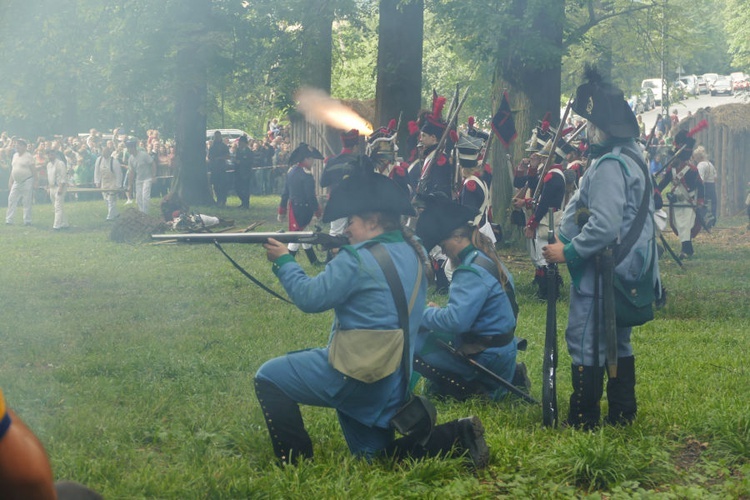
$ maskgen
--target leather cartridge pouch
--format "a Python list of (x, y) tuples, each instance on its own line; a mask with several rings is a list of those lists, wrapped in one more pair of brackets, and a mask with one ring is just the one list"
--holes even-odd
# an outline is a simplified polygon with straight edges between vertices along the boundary
[(429, 438), (436, 424), (437, 415), (437, 411), (432, 403), (424, 396), (412, 394), (407, 403), (403, 405), (391, 419), (390, 425), (400, 433), (405, 436), (412, 436), (418, 439), (421, 445), (424, 446)]
[(372, 383), (382, 379), (395, 372), (401, 363), (404, 345), (404, 334), (402, 329), (388, 330), (378, 330), (360, 329), (342, 330), (337, 328), (334, 334), (329, 348), (328, 359), (331, 366), (342, 373), (355, 379), (367, 383)]
[(654, 262), (655, 258), (653, 258), (646, 274), (639, 280), (627, 281), (615, 274), (614, 281), (615, 314), (617, 327), (630, 327), (642, 325), (654, 319), (653, 305), (656, 299), (656, 291), (652, 280)]
[[(408, 329), (408, 317), (414, 305), (422, 278), (422, 270), (419, 266), (411, 298), (408, 304), (404, 301), (403, 307), (405, 316), (398, 319), (402, 328), (390, 330), (359, 329), (343, 330), (337, 326), (329, 346), (328, 361), (331, 366), (342, 373), (355, 379), (367, 383), (374, 383), (394, 373), (409, 355), (408, 347), (405, 354), (406, 337), (403, 328), (404, 324)], [(393, 263), (389, 261), (387, 271), (380, 262), (381, 254), (388, 254), (381, 246), (372, 246), (370, 250), (385, 273), (397, 277)]]

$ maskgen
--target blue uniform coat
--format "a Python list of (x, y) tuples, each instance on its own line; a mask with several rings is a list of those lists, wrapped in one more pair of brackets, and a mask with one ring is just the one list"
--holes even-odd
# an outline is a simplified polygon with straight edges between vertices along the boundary
[[(453, 277), (449, 290), (449, 303), (444, 307), (430, 307), (425, 309), (422, 321), (422, 327), (451, 342), (457, 349), (462, 346), (461, 334), (468, 333), (485, 336), (498, 335), (515, 331), (516, 321), (510, 301), (502, 286), (489, 272), (473, 261), (480, 255), (488, 258), (471, 244), (459, 254), (462, 264), (454, 270)], [(476, 361), (499, 375), (506, 380), (512, 380), (516, 365), (517, 348), (515, 339), (505, 346), (490, 348), (471, 357)], [(479, 374), (476, 369), (447, 351), (439, 349), (430, 351), (427, 343), (421, 355), (426, 363), (435, 368), (451, 372), (468, 381), (485, 376)], [(486, 385), (496, 389), (498, 384), (486, 379)], [(503, 270), (513, 284), (511, 275), (504, 266)], [(504, 389), (493, 395), (499, 397), (505, 393)]]
[[(412, 373), (404, 373), (401, 367), (394, 373), (376, 382), (369, 384), (348, 377), (334, 369), (328, 362), (328, 347), (294, 352), (267, 362), (259, 370), (256, 377), (273, 383), (294, 400), (304, 404), (336, 408), (352, 453), (372, 454), (386, 444), (380, 437), (392, 436), (392, 432), (382, 433), (395, 413), (405, 401), (405, 388)], [(304, 312), (315, 313), (333, 309), (335, 314), (328, 345), (338, 322), (341, 329), (380, 329), (387, 330), (400, 328), (394, 300), (382, 270), (370, 252), (362, 247), (365, 243), (343, 247), (337, 256), (329, 262), (323, 272), (314, 277), (308, 276), (291, 256), (281, 256), (274, 264), (274, 270), (292, 301)], [(410, 299), (416, 282), (419, 260), (415, 252), (398, 230), (379, 236), (376, 240), (382, 242), (392, 258), (405, 291), (406, 299)], [(414, 350), (425, 302), (427, 285), (424, 275), (417, 285), (419, 289), (409, 320), (411, 356)], [(372, 427), (375, 437), (369, 439), (367, 435)], [(349, 427), (345, 422), (354, 422)]]
[[(609, 155), (600, 158), (584, 174), (580, 182), (580, 186), (565, 208), (559, 231), (560, 240), (565, 244), (564, 250), (566, 261), (572, 280), (569, 316), (566, 338), (573, 363), (577, 365), (598, 366), (603, 365), (606, 346), (602, 328), (599, 345), (599, 360), (595, 363), (593, 351), (594, 256), (606, 246), (622, 239), (627, 233), (635, 218), (647, 185), (646, 180), (639, 166), (629, 157), (620, 153), (621, 149), (627, 148), (639, 155), (643, 155), (633, 140), (617, 143), (611, 154), (620, 157), (624, 164)], [(659, 274), (653, 219), (654, 206), (653, 197), (649, 195), (649, 211), (639, 237), (628, 254), (615, 268), (615, 273), (626, 280), (638, 280), (645, 276), (653, 258), (654, 262), (652, 278), (655, 287)], [(633, 355), (630, 343), (631, 328), (618, 328), (618, 358)], [(579, 225), (583, 214), (588, 218), (583, 225)]]

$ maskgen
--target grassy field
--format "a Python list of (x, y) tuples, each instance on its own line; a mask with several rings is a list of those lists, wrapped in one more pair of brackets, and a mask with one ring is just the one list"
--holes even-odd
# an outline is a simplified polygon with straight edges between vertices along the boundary
[[(307, 315), (260, 290), (239, 274), (214, 247), (112, 243), (103, 200), (67, 203), (72, 230), (53, 232), (50, 204), (34, 206), (34, 227), (0, 226), (0, 385), (9, 403), (37, 433), (49, 451), (56, 477), (81, 481), (110, 498), (561, 498), (579, 497), (750, 498), (750, 279), (750, 237), (743, 218), (722, 220), (712, 235), (698, 236), (695, 255), (682, 271), (670, 259), (660, 261), (670, 300), (654, 321), (634, 332), (640, 414), (630, 428), (605, 428), (593, 433), (541, 428), (541, 409), (516, 402), (493, 403), (479, 400), (438, 403), (440, 422), (476, 413), (484, 421), (492, 454), (490, 468), (473, 475), (459, 459), (393, 464), (385, 461), (368, 464), (350, 457), (333, 410), (305, 407), (302, 412), (314, 444), (316, 459), (299, 467), (277, 468), (252, 386), (253, 373), (266, 360), (292, 350), (325, 345), (332, 314)], [(501, 251), (518, 284), (521, 313), (517, 334), (528, 339), (530, 348), (519, 356), (531, 370), (533, 395), (539, 398), (546, 306), (532, 298), (532, 267), (523, 252), (509, 247)], [(252, 210), (202, 208), (203, 212), (235, 219), (238, 227), (265, 219), (259, 230), (271, 231), (282, 227), (273, 220), (278, 197), (255, 197)], [(228, 252), (264, 282), (281, 291), (260, 246), (227, 245)], [(559, 401), (564, 415), (570, 393), (569, 364), (563, 339), (567, 310), (567, 291), (558, 309), (560, 349)]]

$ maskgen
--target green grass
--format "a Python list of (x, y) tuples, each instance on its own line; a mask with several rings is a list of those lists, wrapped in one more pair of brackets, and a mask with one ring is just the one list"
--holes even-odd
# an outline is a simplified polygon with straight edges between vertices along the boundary
[[(516, 402), (437, 402), (440, 422), (476, 413), (484, 421), (491, 450), (491, 466), (473, 475), (459, 459), (367, 463), (350, 457), (333, 410), (303, 407), (303, 415), (314, 444), (316, 460), (292, 468), (276, 468), (267, 432), (254, 395), (251, 377), (263, 361), (288, 351), (326, 344), (332, 313), (309, 315), (268, 295), (240, 275), (214, 247), (111, 243), (103, 200), (67, 203), (71, 231), (53, 232), (50, 204), (34, 206), (34, 227), (4, 226), (0, 230), (0, 385), (8, 401), (45, 442), (57, 477), (81, 481), (111, 498), (567, 498), (571, 497), (750, 498), (750, 377), (748, 373), (750, 338), (750, 238), (743, 219), (722, 220), (713, 235), (701, 235), (695, 243), (696, 254), (682, 270), (669, 260), (660, 261), (670, 300), (654, 321), (634, 331), (633, 339), (637, 363), (639, 415), (632, 428), (605, 428), (593, 433), (541, 428), (541, 409)], [(501, 250), (517, 283), (521, 312), (518, 335), (529, 339), (529, 350), (519, 356), (529, 367), (535, 397), (539, 398), (546, 306), (532, 298), (532, 267), (523, 251), (508, 247)], [(234, 219), (239, 227), (264, 219), (259, 230), (270, 231), (282, 228), (273, 218), (278, 197), (253, 197), (251, 212), (201, 207), (202, 212)], [(261, 280), (282, 292), (259, 245), (226, 245), (228, 252)], [(558, 383), (561, 414), (565, 414), (570, 391), (569, 360), (564, 347), (567, 291), (558, 307), (560, 358)], [(303, 266), (315, 273), (302, 255)]]

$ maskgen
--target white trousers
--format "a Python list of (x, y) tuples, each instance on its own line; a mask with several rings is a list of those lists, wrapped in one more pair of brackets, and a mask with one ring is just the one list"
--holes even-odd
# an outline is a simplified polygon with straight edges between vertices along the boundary
[(299, 251), (300, 247), (304, 250), (307, 250), (312, 248), (312, 244), (306, 243), (301, 244), (299, 243), (288, 243), (287, 248), (290, 252), (294, 252)]
[(31, 224), (32, 208), (33, 176), (22, 182), (14, 182), (10, 190), (8, 200), (8, 206), (6, 214), (6, 223), (13, 223), (16, 210), (20, 200), (23, 199), (23, 219), (25, 224)]
[(53, 186), (49, 190), (50, 198), (54, 208), (54, 216), (53, 229), (58, 229), (69, 226), (67, 218), (64, 212), (64, 208), (65, 190), (58, 194), (58, 188)]
[(136, 203), (140, 211), (148, 215), (149, 210), (152, 184), (153, 178), (143, 180), (136, 180), (135, 186), (136, 196)]
[(329, 236), (338, 236), (343, 235), (344, 231), (346, 230), (348, 218), (344, 217), (331, 221), (330, 225)]
[(106, 203), (107, 209), (107, 220), (114, 220), (119, 214), (117, 207), (117, 193), (113, 192), (106, 192), (108, 193), (103, 193), (103, 197)]

